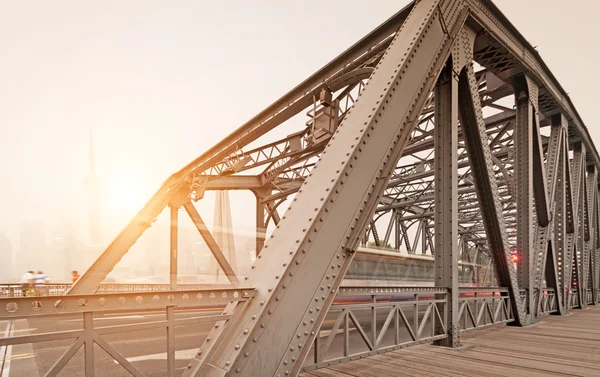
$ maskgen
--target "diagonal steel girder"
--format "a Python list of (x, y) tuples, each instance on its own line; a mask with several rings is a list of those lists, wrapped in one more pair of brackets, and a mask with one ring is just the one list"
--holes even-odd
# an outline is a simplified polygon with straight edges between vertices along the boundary
[(498, 280), (501, 285), (508, 288), (515, 317), (515, 321), (520, 324), (526, 324), (530, 321), (520, 298), (519, 287), (515, 270), (510, 263), (510, 252), (507, 234), (496, 181), (493, 179), (491, 153), (485, 135), (485, 128), (481, 111), (481, 106), (476, 89), (473, 68), (469, 66), (461, 72), (459, 83), (459, 106), (462, 126), (475, 180), (475, 184), (481, 208), (490, 249), (494, 258)]
[(466, 16), (464, 2), (448, 0), (422, 0), (415, 5), (375, 70), (361, 96), (333, 137), (290, 207), (262, 251), (248, 279), (257, 288), (255, 299), (250, 301), (244, 313), (232, 321), (213, 344), (205, 345), (183, 376), (222, 376), (226, 375), (257, 376), (297, 375), (347, 269), (352, 259), (353, 253), (374, 211), (380, 196), (415, 124), (429, 92), (449, 54), (453, 38), (461, 28)]

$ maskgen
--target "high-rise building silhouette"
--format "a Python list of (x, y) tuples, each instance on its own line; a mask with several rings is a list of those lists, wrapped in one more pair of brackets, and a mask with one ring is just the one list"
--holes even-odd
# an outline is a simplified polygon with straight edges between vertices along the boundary
[(52, 270), (55, 270), (57, 277), (63, 281), (69, 281), (72, 270), (82, 271), (86, 267), (84, 242), (78, 235), (72, 225), (68, 224), (64, 224), (56, 227), (52, 233), (52, 240), (51, 244), (54, 261)]
[(4, 282), (11, 281), (15, 281), (19, 278), (19, 274), (15, 271), (14, 267), (11, 242), (3, 232), (0, 232), (0, 259), (3, 261), (0, 264), (0, 281)]
[(101, 179), (96, 175), (95, 164), (95, 159), (93, 145), (93, 139), (91, 129), (90, 132), (90, 142), (89, 165), (89, 172), (85, 179), (85, 184), (88, 197), (89, 223), (89, 243), (94, 246), (101, 245), (102, 241), (100, 222), (101, 187)]
[(18, 253), (16, 255), (16, 269), (22, 273), (28, 270), (46, 270), (53, 265), (52, 257), (49, 253), (49, 249), (46, 243), (46, 237), (44, 231), (42, 222), (38, 221), (22, 221), (20, 228), (20, 240)]

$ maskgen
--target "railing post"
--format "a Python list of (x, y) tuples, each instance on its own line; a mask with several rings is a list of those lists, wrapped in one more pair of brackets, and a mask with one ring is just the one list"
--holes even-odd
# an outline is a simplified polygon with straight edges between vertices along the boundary
[(175, 377), (175, 329), (174, 306), (167, 306), (166, 308), (167, 330), (167, 377)]
[(372, 295), (371, 298), (372, 305), (371, 312), (372, 316), (371, 317), (371, 324), (372, 340), (372, 344), (375, 345), (377, 344), (377, 315), (376, 306), (377, 300), (375, 295)]
[(85, 336), (84, 349), (84, 357), (85, 377), (94, 377), (94, 351), (93, 328), (93, 312), (84, 312), (83, 315)]
[[(414, 332), (416, 336), (417, 334), (418, 335), (419, 321), (418, 317), (419, 311), (419, 296), (418, 294), (414, 294), (414, 311), (413, 318)], [(417, 340), (419, 340), (417, 336)]]
[(344, 317), (344, 335), (343, 354), (344, 356), (348, 356), (350, 351), (349, 342), (349, 320), (350, 322), (349, 314), (347, 310), (345, 310)]

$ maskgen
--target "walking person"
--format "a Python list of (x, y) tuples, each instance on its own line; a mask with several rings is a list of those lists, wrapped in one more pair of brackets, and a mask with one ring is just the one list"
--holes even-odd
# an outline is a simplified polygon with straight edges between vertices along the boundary
[(27, 271), (23, 276), (21, 280), (21, 287), (22, 295), (23, 297), (28, 296), (30, 295), (32, 288), (33, 290), (34, 280), (34, 271)]
[(74, 270), (72, 272), (72, 283), (75, 283), (80, 277), (80, 273), (79, 275), (78, 271)]
[(46, 275), (41, 271), (38, 271), (36, 275), (34, 277), (34, 281), (36, 293), (38, 295), (47, 295), (47, 291), (46, 286), (48, 283), (48, 279)]

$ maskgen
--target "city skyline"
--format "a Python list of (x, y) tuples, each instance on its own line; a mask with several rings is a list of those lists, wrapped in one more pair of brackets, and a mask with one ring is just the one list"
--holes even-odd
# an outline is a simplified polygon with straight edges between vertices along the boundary
[[(18, 246), (14, 248), (5, 233), (0, 233), (0, 252), (10, 254), (10, 263), (5, 263), (0, 271), (0, 281), (17, 280), (28, 270), (44, 271), (51, 281), (68, 282), (73, 269), (83, 273), (106, 246), (102, 239), (101, 192), (101, 177), (96, 173), (93, 137), (90, 129), (89, 150), (89, 169), (83, 180), (84, 184), (82, 189), (86, 191), (88, 199), (87, 212), (87, 223), (80, 226), (87, 230), (87, 234), (78, 232), (74, 225), (66, 222), (49, 225), (47, 229), (41, 220), (26, 220), (21, 222)], [(169, 256), (168, 251), (169, 239), (168, 224), (159, 222), (151, 227), (136, 245), (131, 248), (131, 252), (117, 267), (113, 276), (118, 275), (119, 270), (124, 271), (132, 278), (143, 276), (154, 276), (156, 281), (168, 281)], [(208, 248), (193, 225), (183, 220), (179, 230), (178, 258), (179, 274), (183, 276), (205, 274), (218, 276), (218, 267)], [(231, 262), (241, 274), (245, 274), (250, 264), (250, 254), (255, 248), (254, 235), (232, 234), (231, 213), (215, 219), (217, 223), (223, 222), (223, 228), (213, 226), (213, 234)], [(229, 196), (223, 192), (215, 192), (215, 213), (228, 211), (229, 207)], [(235, 248), (237, 238), (241, 247)]]
[[(373, 3), (369, 12), (360, 11), (360, 3), (351, 1), (307, 2), (300, 4), (274, 4), (260, 0), (252, 4), (241, 2), (206, 5), (201, 2), (183, 1), (176, 7), (165, 7), (153, 2), (142, 7), (134, 2), (104, 3), (92, 7), (84, 2), (64, 1), (52, 4), (40, 2), (34, 11), (25, 2), (6, 5), (0, 15), (1, 46), (6, 56), (0, 63), (3, 82), (0, 105), (0, 159), (3, 163), (0, 175), (0, 230), (9, 240), (11, 252), (0, 250), (5, 261), (20, 251), (20, 226), (25, 221), (41, 221), (46, 240), (50, 240), (52, 228), (70, 223), (80, 236), (88, 232), (88, 195), (82, 187), (82, 179), (88, 170), (89, 128), (93, 128), (97, 171), (102, 180), (101, 228), (104, 244), (113, 240), (168, 176), (194, 158), (374, 28), (407, 3), (389, 0)], [(589, 73), (599, 53), (593, 49), (580, 50), (571, 40), (594, 45), (593, 3), (580, 2), (579, 20), (563, 17), (560, 1), (531, 0), (538, 19), (561, 28), (542, 27), (524, 12), (520, 1), (503, 1), (497, 5), (536, 48), (572, 98), (586, 124), (593, 125), (595, 104)], [(255, 198), (249, 193), (235, 193), (231, 198), (233, 229), (244, 234), (252, 233), (253, 219), (246, 221), (243, 216), (254, 212)], [(213, 216), (211, 193), (196, 206), (210, 228)], [(341, 24), (329, 23), (332, 13), (345, 21)], [(215, 30), (222, 31), (224, 18), (232, 25), (215, 37)], [(599, 139), (600, 130), (590, 126), (591, 137)], [(244, 100), (234, 100), (233, 92), (243, 93)], [(578, 55), (578, 60), (564, 59), (565, 54)], [(565, 47), (560, 51), (551, 48), (559, 43)]]

